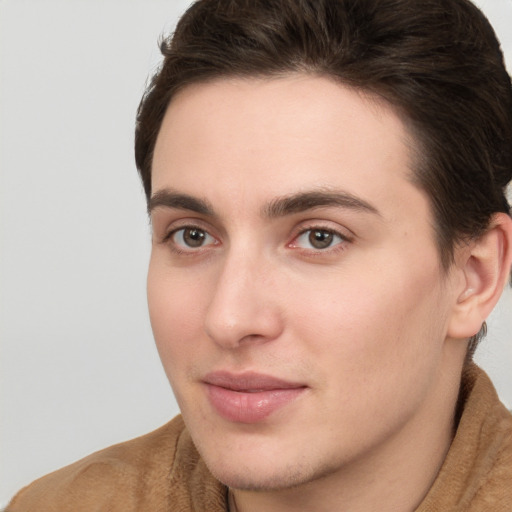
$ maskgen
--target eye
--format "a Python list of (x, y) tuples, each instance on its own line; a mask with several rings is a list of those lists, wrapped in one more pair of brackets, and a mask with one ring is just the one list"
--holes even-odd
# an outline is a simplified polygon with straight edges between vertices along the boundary
[(206, 231), (200, 228), (191, 226), (178, 229), (172, 232), (170, 238), (180, 249), (193, 249), (200, 248), (206, 245), (215, 244), (215, 239)]
[(327, 229), (317, 228), (312, 229), (308, 229), (302, 232), (294, 241), (290, 246), (306, 249), (323, 250), (338, 245), (347, 239), (338, 233)]

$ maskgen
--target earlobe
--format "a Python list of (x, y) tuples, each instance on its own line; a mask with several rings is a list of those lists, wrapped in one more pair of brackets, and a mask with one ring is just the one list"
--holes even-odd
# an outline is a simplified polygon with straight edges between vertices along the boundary
[(488, 230), (479, 238), (471, 242), (470, 246), (461, 248), (459, 256), (459, 268), (463, 275), (463, 288), (458, 295), (450, 320), (448, 336), (452, 338), (469, 338), (478, 332), (498, 301), (510, 276), (510, 272), (512, 261), (512, 218), (504, 213), (497, 213), (492, 217)]

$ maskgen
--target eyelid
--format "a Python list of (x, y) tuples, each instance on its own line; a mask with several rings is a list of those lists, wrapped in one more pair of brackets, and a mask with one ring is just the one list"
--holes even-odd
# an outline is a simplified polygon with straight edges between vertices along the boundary
[[(219, 246), (221, 242), (215, 230), (210, 223), (206, 222), (199, 218), (191, 217), (187, 217), (174, 220), (168, 223), (165, 228), (160, 231), (160, 236), (157, 235), (157, 243), (167, 246), (172, 253), (179, 255), (185, 255), (191, 257), (200, 255), (214, 247)], [(187, 229), (197, 229), (205, 232), (213, 241), (197, 247), (187, 247), (174, 241), (173, 238), (178, 231)]]
[(313, 219), (300, 223), (294, 230), (292, 236), (295, 238), (308, 231), (317, 230), (323, 230), (339, 235), (343, 239), (350, 242), (356, 238), (356, 234), (351, 230), (346, 227), (336, 223), (324, 220), (317, 220)]
[[(180, 251), (189, 252), (197, 252), (203, 250), (208, 247), (218, 245), (218, 243), (214, 237), (207, 231), (201, 228), (194, 226), (184, 226), (176, 229), (170, 232), (168, 236), (168, 240), (171, 240), (174, 246), (176, 246)], [(190, 246), (185, 242), (184, 237), (186, 231), (199, 231), (205, 234), (204, 243), (196, 247)], [(183, 232), (181, 236), (184, 239), (180, 242), (177, 236), (180, 232)]]
[[(284, 246), (307, 254), (316, 255), (327, 255), (341, 249), (345, 249), (347, 244), (353, 242), (356, 237), (355, 233), (348, 228), (334, 221), (309, 219), (305, 221), (299, 222), (292, 230), (288, 241)], [(221, 245), (222, 243), (216, 228), (209, 223), (200, 218), (192, 217), (182, 218), (169, 222), (163, 233), (158, 237), (157, 231), (157, 243), (171, 245), (173, 251), (180, 254), (197, 255), (216, 246)], [(325, 231), (333, 234), (339, 237), (341, 241), (325, 248), (307, 248), (296, 245), (297, 239), (309, 231), (315, 231), (313, 230)], [(184, 229), (198, 229), (205, 232), (209, 236), (213, 238), (214, 242), (210, 242), (196, 248), (192, 247), (188, 248), (177, 244), (171, 239), (177, 232)]]
[[(288, 246), (300, 248), (306, 250), (325, 252), (339, 244), (348, 241), (343, 235), (337, 232), (330, 230), (317, 228), (308, 229), (304, 230), (294, 237), (293, 241)], [(335, 243), (324, 248), (317, 248), (313, 247), (309, 248), (299, 247), (298, 240), (305, 236), (308, 232), (315, 232), (315, 231), (328, 233), (334, 237), (338, 238), (339, 242)]]
[(210, 223), (204, 221), (203, 219), (192, 216), (184, 218), (174, 219), (165, 223), (160, 231), (161, 235), (159, 240), (164, 243), (169, 240), (176, 231), (187, 228), (198, 229), (203, 230), (218, 240), (218, 236), (214, 234), (215, 230)]
[[(305, 223), (301, 223), (294, 231), (291, 241), (286, 246), (290, 248), (301, 252), (306, 255), (317, 256), (325, 255), (326, 256), (346, 249), (346, 245), (353, 242), (355, 235), (347, 228), (342, 227), (338, 225), (335, 227), (327, 221), (317, 221), (313, 220)], [(297, 240), (306, 233), (314, 230), (328, 232), (340, 238), (341, 241), (325, 248), (308, 248), (302, 247), (297, 244)]]

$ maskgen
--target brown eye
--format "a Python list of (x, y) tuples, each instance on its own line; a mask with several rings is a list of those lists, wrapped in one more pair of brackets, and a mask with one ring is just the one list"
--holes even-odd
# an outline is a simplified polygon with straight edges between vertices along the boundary
[(319, 227), (317, 228), (313, 228), (307, 229), (300, 233), (291, 245), (292, 247), (305, 249), (311, 251), (320, 251), (336, 247), (337, 246), (341, 246), (349, 240), (339, 233), (331, 230)]
[(213, 237), (203, 230), (199, 228), (195, 227), (186, 227), (177, 230), (173, 233), (172, 238), (175, 244), (181, 247), (188, 249), (192, 249), (199, 248), (206, 244), (212, 243), (214, 241)]
[(183, 235), (183, 240), (185, 244), (191, 247), (199, 247), (203, 244), (205, 239), (205, 232), (196, 228), (189, 228), (184, 230)]
[(320, 230), (310, 230), (309, 233), (308, 240), (312, 247), (319, 249), (323, 249), (329, 247), (333, 243), (334, 237), (334, 233), (324, 230)]

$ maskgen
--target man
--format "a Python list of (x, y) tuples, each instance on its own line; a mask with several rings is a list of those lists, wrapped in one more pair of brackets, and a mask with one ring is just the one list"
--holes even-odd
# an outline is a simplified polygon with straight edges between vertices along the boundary
[(146, 192), (154, 235), (148, 282), (149, 313), (160, 356), (183, 415), (147, 436), (107, 449), (41, 479), (15, 497), (8, 511), (94, 510), (369, 511), (512, 511), (512, 420), (485, 374), (472, 363), (472, 354), (485, 330), (485, 322), (509, 278), (512, 261), (512, 222), (505, 189), (512, 178), (512, 89), (493, 30), (468, 0), (200, 0), (183, 16), (173, 37), (162, 43), (164, 62), (140, 104), (136, 134), (136, 160)]

